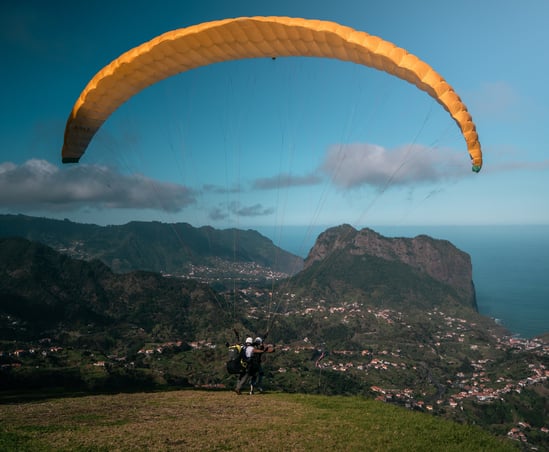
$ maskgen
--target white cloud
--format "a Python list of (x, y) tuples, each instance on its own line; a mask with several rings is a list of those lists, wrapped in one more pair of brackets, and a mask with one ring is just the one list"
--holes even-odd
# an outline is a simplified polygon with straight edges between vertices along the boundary
[(139, 174), (129, 175), (118, 174), (108, 167), (82, 164), (60, 168), (44, 160), (33, 159), (19, 165), (8, 162), (0, 164), (0, 204), (4, 207), (27, 210), (34, 209), (54, 211), (75, 210), (85, 207), (100, 208), (143, 208), (173, 212), (177, 212), (195, 202), (194, 193), (186, 187), (175, 184), (156, 181)]
[(371, 186), (382, 189), (395, 185), (411, 185), (421, 183), (430, 183), (450, 179), (456, 179), (462, 176), (470, 174), (468, 156), (444, 150), (434, 149), (419, 145), (409, 145), (389, 150), (377, 145), (369, 144), (351, 144), (330, 147), (327, 151), (321, 170), (328, 174), (335, 185), (344, 188), (353, 188), (361, 186)]
[(272, 177), (256, 179), (253, 183), (253, 188), (263, 190), (277, 189), (289, 187), (318, 185), (321, 181), (321, 178), (317, 175), (313, 174), (302, 176), (300, 176), (284, 173)]
[(214, 221), (221, 221), (227, 219), (229, 215), (227, 211), (222, 208), (218, 207), (215, 207), (215, 208), (211, 210), (209, 214), (209, 218)]
[(256, 217), (272, 215), (276, 210), (271, 207), (266, 207), (259, 203), (248, 205), (247, 206), (235, 201), (216, 207), (209, 212), (209, 219), (217, 221), (226, 219), (233, 215), (240, 217)]
[(274, 213), (274, 209), (265, 207), (258, 203), (251, 205), (247, 206), (243, 206), (239, 203), (233, 202), (235, 203), (231, 203), (229, 207), (231, 211), (239, 216), (248, 217), (253, 217), (270, 215)]
[(238, 193), (242, 191), (238, 185), (230, 187), (225, 187), (217, 185), (211, 184), (207, 184), (203, 185), (202, 190), (206, 193), (222, 194), (233, 193)]

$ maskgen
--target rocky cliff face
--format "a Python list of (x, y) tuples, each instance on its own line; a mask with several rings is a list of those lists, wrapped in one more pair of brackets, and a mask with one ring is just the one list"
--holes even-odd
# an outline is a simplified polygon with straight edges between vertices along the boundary
[(456, 248), (450, 241), (434, 239), (426, 235), (422, 235), (412, 238), (391, 238), (385, 237), (368, 228), (358, 231), (350, 225), (344, 225), (329, 229), (320, 235), (305, 261), (305, 268), (309, 267), (315, 262), (323, 260), (334, 252), (345, 252), (355, 255), (370, 255), (390, 261), (397, 261), (408, 265), (427, 274), (436, 280), (455, 288), (476, 309), (476, 297), (472, 277), (472, 267), (470, 255)]

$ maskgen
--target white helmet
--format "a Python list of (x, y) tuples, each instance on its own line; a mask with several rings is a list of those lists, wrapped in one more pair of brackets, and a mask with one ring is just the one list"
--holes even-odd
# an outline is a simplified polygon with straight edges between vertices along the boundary
[(255, 344), (259, 344), (259, 345), (263, 343), (263, 341), (261, 337), (256, 337), (254, 342)]
[(253, 339), (251, 337), (247, 337), (249, 338), (246, 338), (245, 344), (248, 345), (254, 344), (253, 343)]

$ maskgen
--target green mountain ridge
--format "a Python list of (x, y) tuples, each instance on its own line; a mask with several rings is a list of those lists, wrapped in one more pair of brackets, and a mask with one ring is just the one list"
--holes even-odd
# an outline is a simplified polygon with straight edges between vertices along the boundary
[(276, 272), (288, 275), (298, 272), (303, 266), (302, 259), (275, 246), (272, 241), (255, 231), (234, 229), (218, 230), (208, 226), (196, 228), (186, 223), (169, 224), (157, 222), (131, 222), (124, 225), (103, 226), (75, 223), (68, 220), (57, 220), (19, 215), (0, 215), (0, 237), (21, 237), (47, 245), (71, 257), (88, 260), (99, 259), (116, 272), (127, 272), (137, 270), (143, 270), (169, 274), (183, 275), (191, 272), (193, 266), (207, 266), (224, 270), (233, 264), (242, 263), (254, 263)]
[[(89, 262), (73, 259), (44, 245), (19, 238), (0, 239), (0, 313), (4, 317), (1, 339), (36, 339), (55, 332), (59, 334), (72, 329), (87, 329), (90, 324), (97, 331), (104, 329), (113, 331), (136, 327), (150, 330), (156, 325), (165, 325), (181, 338), (192, 340), (199, 331), (210, 331), (221, 326), (223, 319), (222, 312), (213, 312), (217, 309), (218, 297), (210, 287), (192, 280), (177, 278), (166, 278), (157, 273), (141, 271), (123, 274), (115, 274), (104, 264), (97, 260)], [(23, 324), (24, 328), (9, 328), (6, 318), (14, 319)], [(188, 324), (189, 318), (202, 319), (199, 325)]]
[(391, 262), (375, 256), (359, 256), (341, 252), (329, 258), (329, 262), (316, 262), (292, 278), (292, 282), (300, 293), (308, 292), (322, 298), (330, 299), (344, 296), (347, 300), (364, 299), (377, 306), (400, 309), (406, 304), (412, 304), (415, 308), (428, 309), (448, 303), (467, 305), (466, 301), (462, 298), (454, 288), (438, 281), (428, 275), (401, 262)]

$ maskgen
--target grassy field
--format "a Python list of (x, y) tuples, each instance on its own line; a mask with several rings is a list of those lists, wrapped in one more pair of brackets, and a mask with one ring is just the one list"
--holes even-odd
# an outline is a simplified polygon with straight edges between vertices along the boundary
[(353, 397), (333, 397), (277, 393), (249, 396), (227, 391), (174, 391), (174, 392), (101, 395), (53, 399), (0, 405), (0, 451), (126, 451), (149, 450), (215, 451), (232, 450), (267, 451), (511, 451), (516, 451), (515, 443), (495, 439), (477, 427), (460, 425), (439, 419), (427, 414), (412, 412), (376, 401)]

